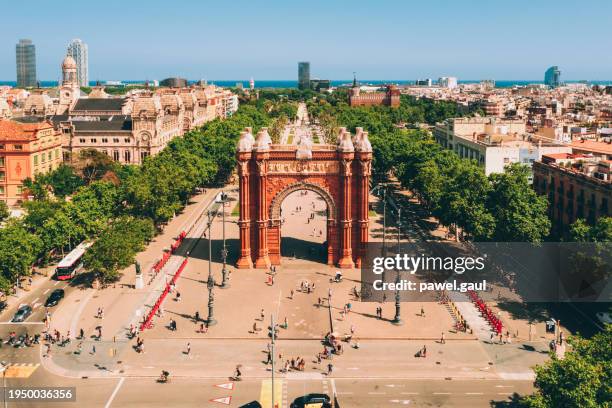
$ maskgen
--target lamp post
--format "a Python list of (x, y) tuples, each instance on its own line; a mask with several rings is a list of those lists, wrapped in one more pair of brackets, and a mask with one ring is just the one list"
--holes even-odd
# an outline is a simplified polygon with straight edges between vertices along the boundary
[[(403, 323), (401, 319), (401, 305), (400, 292), (398, 288), (400, 281), (400, 274), (398, 269), (396, 279), (395, 308), (396, 310), (394, 318), (392, 322), (395, 325), (402, 325)], [(397, 242), (398, 246), (397, 250), (397, 254), (400, 255), (401, 251), (401, 208), (398, 208), (398, 225)]]
[(396, 279), (395, 284), (396, 282), (395, 304), (395, 315), (392, 324), (397, 325), (403, 325), (403, 323), (401, 319), (401, 305), (400, 292), (398, 288), (400, 281), (400, 275), (398, 270), (397, 272)]
[(207, 212), (208, 220), (207, 228), (208, 230), (208, 274), (207, 287), (209, 292), (208, 303), (208, 312), (207, 325), (210, 326), (214, 325), (218, 322), (213, 318), (214, 312), (214, 295), (213, 291), (214, 287), (214, 280), (212, 274), (212, 221), (215, 215), (209, 211)]
[(223, 289), (229, 288), (228, 277), (228, 271), (226, 265), (227, 258), (228, 252), (226, 246), (225, 223), (225, 212), (226, 194), (222, 191), (221, 195), (222, 215), (222, 227), (223, 247), (221, 252), (223, 264), (222, 265), (222, 282), (220, 286)]

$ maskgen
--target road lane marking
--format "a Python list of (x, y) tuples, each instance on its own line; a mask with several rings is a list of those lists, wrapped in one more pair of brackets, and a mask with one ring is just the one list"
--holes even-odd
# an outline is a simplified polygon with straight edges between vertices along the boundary
[(368, 392), (369, 395), (386, 395), (386, 392)]
[(50, 289), (46, 289), (42, 294), (44, 295), (44, 294), (48, 293)]
[(484, 393), (480, 392), (466, 392), (465, 395), (484, 395)]
[(504, 392), (506, 393), (501, 392), (496, 394), (498, 395), (502, 395), (506, 396), (514, 394), (511, 392)]
[(54, 284), (54, 286), (57, 286), (60, 282), (61, 281), (56, 281)]
[(512, 385), (497, 385), (494, 387), (499, 388), (511, 388), (514, 386)]
[(0, 322), (0, 325), (42, 325), (45, 323), (41, 322), (12, 322), (8, 321), (10, 322)]
[(402, 392), (399, 394), (404, 395), (417, 395), (420, 393), (416, 392)]
[(434, 392), (433, 395), (451, 395), (451, 393), (445, 392)]
[(32, 304), (36, 303), (39, 299), (38, 297), (31, 302)]
[(125, 377), (121, 377), (121, 379), (120, 379), (108, 400), (105, 406), (105, 408), (109, 408), (111, 405), (111, 404), (122, 385), (125, 380)]

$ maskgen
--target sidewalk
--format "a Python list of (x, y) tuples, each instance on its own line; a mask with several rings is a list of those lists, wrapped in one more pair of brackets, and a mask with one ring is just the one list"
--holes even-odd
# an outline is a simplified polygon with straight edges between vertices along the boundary
[[(192, 197), (191, 203), (164, 228), (163, 232), (156, 236), (143, 252), (139, 253), (136, 257), (142, 268), (145, 285), (143, 289), (134, 289), (135, 279), (135, 268), (131, 266), (122, 271), (122, 277), (117, 283), (104, 289), (97, 290), (89, 288), (76, 291), (64, 301), (53, 315), (51, 327), (64, 333), (69, 329), (72, 337), (76, 336), (79, 329), (83, 329), (88, 336), (94, 333), (97, 326), (103, 326), (103, 339), (110, 339), (121, 336), (134, 318), (138, 318), (143, 311), (142, 307), (148, 297), (157, 290), (163, 279), (162, 272), (157, 276), (154, 282), (150, 282), (151, 277), (150, 272), (152, 266), (161, 256), (164, 250), (169, 248), (181, 231), (187, 230), (203, 209), (218, 193), (218, 189), (212, 189), (203, 194)], [(96, 319), (98, 307), (104, 308), (104, 319)]]

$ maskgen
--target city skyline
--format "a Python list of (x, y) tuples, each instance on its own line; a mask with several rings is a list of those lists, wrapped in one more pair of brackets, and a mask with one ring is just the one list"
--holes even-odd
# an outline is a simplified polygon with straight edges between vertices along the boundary
[[(13, 5), (6, 13), (6, 29), (13, 35), (0, 38), (0, 54), (6, 63), (0, 65), (0, 81), (15, 80), (12, 50), (19, 38), (30, 38), (37, 46), (38, 79), (57, 80), (60, 75), (59, 65), (65, 52), (65, 44), (73, 38), (81, 38), (91, 47), (89, 80), (132, 79), (159, 79), (171, 76), (225, 80), (254, 77), (259, 80), (295, 79), (295, 66), (298, 61), (311, 61), (311, 77), (328, 78), (349, 78), (354, 70), (361, 78), (392, 79), (455, 76), (460, 79), (539, 80), (548, 66), (557, 65), (562, 69), (564, 79), (608, 80), (612, 70), (612, 57), (605, 53), (605, 17), (611, 10), (611, 5), (601, 1), (590, 1), (591, 6), (567, 12), (564, 2), (557, 2), (554, 8), (541, 4), (518, 5), (510, 9), (478, 1), (469, 6), (437, 2), (430, 6), (387, 2), (375, 12), (364, 2), (340, 2), (329, 7), (315, 1), (306, 11), (278, 2), (271, 2), (269, 7), (239, 2), (238, 7), (230, 9), (188, 2), (178, 11), (157, 7), (154, 0), (145, 8), (129, 4), (120, 4), (123, 13), (140, 16), (127, 25), (107, 19), (91, 18), (97, 11), (87, 4), (77, 8), (63, 7), (52, 9)], [(586, 64), (571, 51), (580, 49), (580, 55), (594, 56), (598, 63)], [(579, 27), (586, 35), (579, 38), (562, 27)], [(224, 32), (224, 42), (212, 41), (220, 32)], [(16, 24), (24, 18), (31, 22), (26, 26)], [(111, 9), (119, 2), (109, 1), (106, 6)], [(542, 38), (553, 39), (543, 45)], [(389, 11), (396, 17), (388, 19)]]

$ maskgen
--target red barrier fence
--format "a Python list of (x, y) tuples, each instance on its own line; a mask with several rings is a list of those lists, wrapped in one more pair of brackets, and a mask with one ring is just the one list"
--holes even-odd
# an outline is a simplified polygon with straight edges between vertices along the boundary
[(502, 333), (502, 325), (501, 321), (479, 296), (476, 292), (472, 291), (468, 291), (469, 296), (473, 302), (479, 310), (481, 314), (487, 321), (492, 328), (498, 335)]
[(155, 315), (161, 306), (165, 298), (170, 291), (170, 287), (175, 284), (178, 278), (185, 268), (189, 258), (185, 258), (175, 273), (170, 282), (166, 283), (163, 291), (158, 298), (154, 305), (145, 318), (142, 323), (140, 327), (140, 331), (142, 331), (146, 328), (152, 328), (152, 321)]

